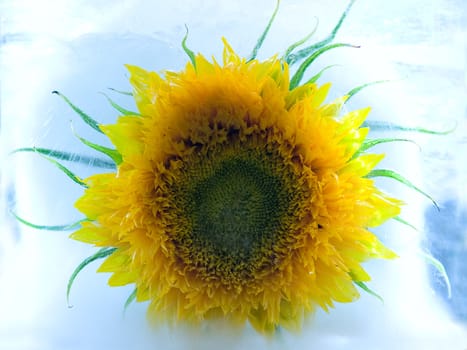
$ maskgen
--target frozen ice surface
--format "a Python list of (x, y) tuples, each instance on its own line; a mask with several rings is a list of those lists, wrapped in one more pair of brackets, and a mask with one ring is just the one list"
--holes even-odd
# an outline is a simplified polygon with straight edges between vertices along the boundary
[[(225, 36), (239, 54), (248, 55), (276, 3), (272, 0), (246, 1), (141, 1), (16, 0), (0, 2), (1, 133), (0, 148), (1, 165), (0, 304), (0, 349), (30, 350), (93, 349), (242, 349), (246, 348), (299, 349), (466, 349), (466, 263), (467, 259), (465, 209), (467, 163), (466, 159), (467, 3), (462, 0), (357, 1), (337, 38), (338, 42), (361, 44), (361, 49), (337, 49), (324, 55), (318, 60), (316, 68), (332, 64), (341, 64), (322, 75), (321, 82), (333, 81), (332, 97), (339, 96), (358, 84), (389, 78), (394, 82), (372, 87), (354, 98), (348, 108), (372, 105), (371, 118), (441, 130), (457, 125), (456, 131), (448, 136), (415, 136), (423, 152), (413, 145), (392, 145), (378, 150), (389, 153), (383, 166), (396, 168), (436, 198), (441, 207), (441, 213), (430, 209), (430, 203), (417, 194), (382, 181), (381, 186), (408, 200), (402, 216), (421, 228), (419, 234), (396, 223), (387, 224), (377, 232), (401, 257), (394, 262), (378, 261), (366, 264), (373, 277), (372, 287), (385, 297), (385, 304), (365, 294), (357, 303), (337, 306), (330, 314), (318, 312), (299, 335), (282, 332), (275, 340), (264, 339), (250, 330), (234, 333), (221, 325), (197, 331), (182, 329), (149, 331), (145, 318), (145, 304), (132, 305), (122, 319), (122, 306), (132, 288), (110, 288), (106, 286), (107, 275), (93, 272), (98, 265), (92, 265), (78, 277), (71, 295), (72, 308), (66, 307), (65, 290), (69, 275), (80, 261), (93, 252), (91, 248), (68, 239), (66, 233), (38, 231), (21, 226), (6, 214), (6, 208), (13, 203), (19, 214), (33, 222), (48, 224), (69, 223), (80, 217), (72, 205), (82, 191), (44, 160), (29, 154), (7, 155), (13, 148), (33, 146), (57, 148), (79, 153), (88, 152), (71, 134), (70, 119), (77, 133), (93, 140), (98, 140), (51, 91), (60, 90), (100, 122), (112, 122), (117, 115), (99, 93), (110, 87), (127, 91), (129, 86), (124, 64), (129, 63), (155, 70), (182, 68), (187, 58), (179, 46), (187, 24), (190, 29), (189, 47), (208, 56), (221, 54), (221, 37)], [(329, 32), (346, 5), (346, 1), (330, 0), (324, 1), (283, 0), (280, 12), (259, 56), (264, 58), (283, 50), (293, 41), (302, 37), (314, 27), (315, 16), (320, 19), (316, 38), (322, 38)], [(444, 263), (451, 277), (452, 299), (447, 299), (444, 283), (419, 255), (420, 247), (428, 248)], [(133, 103), (124, 96), (112, 95), (118, 102), (130, 108)], [(86, 167), (75, 167), (83, 178), (93, 171)]]

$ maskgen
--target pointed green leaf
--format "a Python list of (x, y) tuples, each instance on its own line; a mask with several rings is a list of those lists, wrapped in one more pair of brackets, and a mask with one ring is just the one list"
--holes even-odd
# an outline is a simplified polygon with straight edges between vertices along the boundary
[(311, 36), (313, 36), (316, 31), (318, 27), (319, 22), (318, 18), (315, 18), (315, 26), (311, 32), (307, 35), (305, 37), (289, 46), (286, 50), (283, 56), (282, 60), (286, 61), (288, 56), (289, 56), (294, 49), (303, 44), (311, 38)]
[(88, 265), (94, 261), (100, 259), (104, 258), (110, 255), (117, 250), (117, 248), (113, 248), (105, 247), (103, 248), (102, 248), (94, 254), (83, 260), (76, 268), (73, 272), (68, 281), (66, 294), (67, 302), (68, 306), (71, 307), (69, 303), (69, 297), (72, 286), (74, 282), (74, 281), (80, 272)]
[(405, 220), (398, 216), (391, 218), (394, 219), (394, 220), (399, 222), (415, 230), (415, 231), (419, 231), (416, 227)]
[(95, 130), (101, 133), (103, 133), (101, 129), (99, 127), (99, 123), (89, 116), (76, 106), (65, 96), (59, 92), (57, 91), (52, 91), (53, 94), (57, 94), (59, 96), (77, 113), (85, 123)]
[(303, 78), (304, 74), (310, 65), (322, 54), (332, 49), (342, 47), (350, 47), (357, 48), (359, 47), (354, 45), (341, 43), (335, 43), (337, 44), (332, 44), (321, 48), (312, 53), (300, 66), (295, 73), (292, 78), (290, 82), (290, 90), (291, 90), (298, 86)]
[(311, 78), (308, 80), (306, 84), (313, 83), (315, 83), (321, 76), (324, 72), (330, 68), (337, 66), (339, 65), (331, 65), (324, 67), (324, 68)]
[(355, 94), (356, 94), (367, 87), (375, 85), (384, 83), (391, 82), (391, 80), (380, 80), (378, 81), (370, 82), (356, 87), (351, 90), (346, 94), (347, 96), (346, 104)]
[(449, 277), (445, 268), (442, 262), (437, 259), (431, 254), (427, 252), (421, 251), (418, 253), (423, 257), (425, 261), (433, 266), (441, 275), (446, 285), (448, 296), (448, 298), (451, 298), (451, 285)]
[(452, 133), (456, 129), (457, 125), (449, 130), (445, 131), (436, 131), (423, 128), (419, 127), (408, 127), (402, 126), (388, 122), (382, 121), (366, 121), (363, 123), (363, 127), (368, 127), (374, 131), (400, 131), (415, 132), (436, 135), (446, 135)]
[(188, 37), (189, 31), (188, 27), (185, 23), (186, 33), (182, 41), (182, 47), (185, 52), (189, 57), (192, 63), (194, 68), (196, 69), (196, 61), (194, 52), (187, 47), (186, 42)]
[(106, 159), (91, 157), (86, 156), (68, 152), (45, 148), (31, 147), (26, 148), (20, 148), (15, 150), (10, 153), (12, 154), (22, 152), (30, 152), (39, 153), (59, 160), (63, 160), (98, 168), (115, 169), (116, 167), (114, 162), (107, 161)]
[(385, 169), (375, 169), (369, 172), (366, 177), (368, 178), (381, 177), (385, 177), (393, 179), (397, 181), (418, 192), (430, 200), (438, 210), (439, 211), (440, 210), (438, 205), (431, 196), (428, 195), (428, 194), (417, 187), (404, 177), (394, 171)]
[(248, 60), (248, 62), (254, 60), (257, 56), (257, 54), (263, 43), (266, 37), (275, 18), (279, 8), (280, 2), (280, 0), (276, 0), (276, 6), (271, 17), (270, 18), (263, 32), (260, 37), (259, 37), (255, 46), (252, 51)]
[(384, 304), (384, 299), (378, 294), (367, 286), (364, 282), (360, 281), (354, 281), (356, 280), (352, 281), (359, 287), (363, 290), (371, 295), (372, 295), (377, 298)]
[(133, 93), (131, 92), (118, 90), (114, 88), (107, 88), (110, 90), (117, 93), (129, 96), (133, 96)]
[(73, 223), (64, 225), (54, 225), (50, 226), (46, 225), (40, 225), (34, 224), (22, 218), (15, 213), (11, 210), (10, 209), (10, 214), (15, 217), (15, 219), (24, 224), (32, 228), (40, 230), (55, 231), (67, 231), (76, 229), (80, 227), (83, 222), (90, 221), (87, 219), (83, 219)]
[(54, 165), (64, 173), (74, 182), (86, 188), (88, 187), (86, 183), (83, 182), (81, 178), (80, 178), (76, 175), (70, 170), (59, 162), (48, 156), (38, 153), (39, 155), (50, 162)]
[(84, 144), (93, 149), (106, 155), (112, 159), (115, 163), (117, 165), (121, 164), (122, 160), (122, 156), (121, 155), (116, 149), (112, 149), (107, 147), (96, 144), (85, 139), (81, 137), (75, 132), (73, 128), (72, 127), (73, 134)]
[(128, 297), (124, 305), (124, 309), (123, 312), (125, 315), (127, 308), (128, 310), (129, 305), (135, 301), (136, 299), (137, 292), (137, 288), (135, 288), (131, 294)]
[(412, 140), (408, 139), (400, 138), (377, 138), (379, 139), (374, 139), (366, 140), (361, 146), (358, 150), (353, 156), (352, 159), (356, 158), (357, 157), (369, 149), (376, 146), (377, 145), (385, 143), (396, 142), (408, 142), (412, 143), (416, 145), (420, 148), (417, 143)]
[(343, 13), (340, 18), (338, 22), (328, 37), (321, 41), (300, 50), (294, 54), (292, 53), (286, 56), (286, 62), (290, 65), (292, 65), (298, 61), (302, 59), (311, 55), (315, 51), (325, 46), (333, 41), (336, 35), (343, 23), (353, 4), (356, 0), (351, 0)]
[(140, 116), (140, 114), (136, 112), (128, 110), (122, 107), (113, 101), (109, 96), (104, 93), (101, 92), (101, 94), (105, 96), (112, 107), (123, 115)]

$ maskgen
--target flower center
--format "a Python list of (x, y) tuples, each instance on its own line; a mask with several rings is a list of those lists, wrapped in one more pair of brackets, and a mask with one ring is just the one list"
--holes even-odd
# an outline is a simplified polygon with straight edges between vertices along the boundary
[(223, 162), (213, 171), (212, 175), (197, 184), (191, 194), (191, 202), (190, 215), (193, 221), (193, 235), (194, 241), (201, 245), (209, 246), (222, 256), (228, 256), (243, 260), (251, 258), (255, 250), (260, 249), (263, 244), (271, 240), (281, 215), (286, 199), (282, 190), (281, 181), (277, 178), (267, 173), (251, 160), (234, 158)]
[(253, 143), (236, 141), (208, 150), (196, 152), (184, 159), (172, 188), (172, 204), (171, 215), (179, 224), (171, 228), (170, 238), (184, 270), (199, 274), (206, 278), (219, 278), (230, 285), (234, 280), (241, 284), (245, 283), (257, 273), (274, 270), (294, 245), (297, 229), (293, 227), (302, 221), (308, 207), (311, 190), (301, 182), (302, 174), (293, 167), (290, 155), (286, 156), (279, 150), (280, 146), (269, 143), (263, 139)]

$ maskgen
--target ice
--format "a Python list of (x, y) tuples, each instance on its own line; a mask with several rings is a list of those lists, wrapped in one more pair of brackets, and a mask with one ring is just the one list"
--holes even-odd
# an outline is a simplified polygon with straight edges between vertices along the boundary
[[(400, 256), (399, 260), (370, 262), (367, 266), (374, 278), (371, 287), (384, 296), (385, 304), (366, 294), (356, 303), (336, 306), (329, 314), (318, 312), (299, 335), (282, 332), (276, 339), (265, 339), (251, 330), (236, 332), (220, 325), (197, 331), (182, 329), (152, 331), (146, 325), (144, 304), (133, 304), (122, 318), (123, 304), (133, 288), (111, 288), (106, 285), (107, 275), (94, 272), (99, 264), (92, 265), (79, 276), (71, 293), (71, 309), (67, 306), (65, 294), (68, 277), (79, 262), (93, 252), (92, 248), (68, 239), (67, 233), (40, 231), (27, 228), (14, 220), (5, 212), (13, 205), (18, 214), (33, 222), (50, 225), (68, 223), (81, 218), (72, 205), (83, 191), (46, 161), (31, 154), (8, 155), (14, 148), (40, 146), (90, 154), (72, 134), (70, 120), (79, 135), (98, 141), (100, 136), (90, 131), (52, 91), (59, 90), (100, 122), (111, 123), (117, 115), (99, 92), (104, 92), (129, 109), (135, 107), (130, 98), (110, 92), (108, 87), (128, 91), (127, 73), (123, 65), (129, 63), (153, 70), (180, 69), (188, 59), (179, 46), (187, 25), (190, 31), (188, 45), (195, 51), (219, 57), (222, 46), (221, 37), (225, 36), (239, 54), (248, 55), (275, 5), (274, 0), (246, 1), (145, 1), (141, 0), (105, 1), (19, 1), (1, 2), (1, 129), (0, 152), (1, 161), (0, 306), (0, 349), (28, 350), (95, 349), (242, 349), (246, 348), (385, 349), (467, 349), (466, 316), (451, 310), (466, 309), (466, 264), (467, 258), (465, 218), (466, 179), (467, 3), (461, 0), (357, 1), (336, 40), (361, 45), (360, 49), (336, 49), (318, 60), (316, 70), (330, 64), (341, 64), (324, 73), (320, 82), (333, 81), (332, 98), (341, 95), (357, 85), (387, 78), (393, 82), (368, 88), (353, 99), (349, 109), (372, 105), (371, 118), (441, 130), (457, 126), (456, 131), (446, 136), (411, 135), (421, 147), (404, 144), (377, 149), (388, 154), (384, 166), (396, 169), (436, 198), (442, 212), (433, 211), (425, 198), (398, 185), (380, 182), (384, 188), (408, 200), (402, 216), (422, 229), (418, 233), (397, 223), (390, 223), (377, 231)], [(314, 38), (321, 39), (329, 32), (346, 6), (346, 2), (334, 0), (321, 1), (283, 0), (276, 22), (259, 56), (263, 58), (282, 51), (292, 42), (304, 36), (313, 28), (315, 17), (319, 18), (319, 28)], [(446, 264), (457, 304), (445, 304), (446, 291), (418, 252), (426, 246)], [(83, 177), (95, 171), (83, 165), (73, 169)], [(443, 225), (443, 218), (449, 220), (453, 225)]]

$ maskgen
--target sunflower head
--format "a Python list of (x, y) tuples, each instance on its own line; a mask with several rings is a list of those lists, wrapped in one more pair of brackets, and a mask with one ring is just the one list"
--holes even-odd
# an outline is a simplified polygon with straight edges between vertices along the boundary
[(134, 66), (128, 66), (134, 96), (140, 115), (121, 116), (115, 124), (99, 126), (115, 146), (122, 159), (115, 172), (91, 176), (84, 181), (88, 187), (75, 205), (90, 220), (71, 235), (74, 239), (113, 249), (99, 270), (112, 273), (108, 284), (115, 286), (135, 284), (137, 301), (149, 301), (148, 314), (153, 321), (196, 323), (222, 317), (242, 326), (247, 321), (261, 333), (272, 333), (279, 326), (298, 330), (305, 316), (319, 306), (326, 310), (336, 302), (352, 302), (359, 296), (355, 285), (371, 279), (360, 264), (369, 259), (395, 257), (369, 229), (399, 214), (401, 202), (382, 193), (367, 176), (383, 156), (358, 152), (369, 130), (362, 125), (370, 109), (341, 113), (346, 96), (325, 104), (330, 85), (305, 84), (295, 87), (290, 84), (289, 65), (277, 56), (264, 61), (241, 59), (225, 41), (222, 64), (198, 55), (180, 72), (167, 71), (163, 75)]

